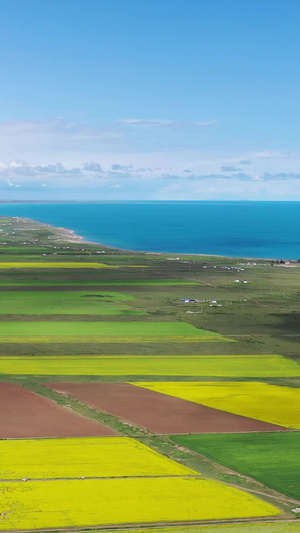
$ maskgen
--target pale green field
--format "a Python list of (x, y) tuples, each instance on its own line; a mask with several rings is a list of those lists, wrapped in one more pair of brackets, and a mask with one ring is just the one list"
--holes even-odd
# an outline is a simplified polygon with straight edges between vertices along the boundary
[(55, 269), (83, 269), (106, 268), (115, 268), (115, 266), (109, 265), (103, 263), (81, 262), (8, 262), (10, 261), (5, 262), (1, 261), (0, 264), (0, 270), (5, 269)]
[(129, 335), (140, 336), (148, 335), (161, 336), (168, 336), (172, 335), (179, 336), (205, 336), (222, 337), (216, 333), (199, 329), (190, 324), (182, 322), (86, 322), (69, 322), (65, 321), (61, 322), (8, 322), (0, 322), (0, 336), (5, 335), (23, 335), (27, 336), (36, 335), (94, 335), (123, 336)]
[(0, 357), (0, 373), (7, 374), (42, 375), (98, 375), (121, 376), (147, 375), (170, 376), (225, 377), (291, 377), (300, 375), (300, 366), (295, 362), (276, 355), (256, 356), (173, 356), (168, 356), (59, 356), (19, 357), (15, 356), (5, 357)]

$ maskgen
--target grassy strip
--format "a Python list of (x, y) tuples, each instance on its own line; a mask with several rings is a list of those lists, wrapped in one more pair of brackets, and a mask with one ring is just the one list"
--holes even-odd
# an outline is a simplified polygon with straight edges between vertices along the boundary
[[(56, 335), (46, 336), (42, 335), (30, 336), (6, 336), (0, 335), (0, 344), (23, 343), (28, 343), (32, 344), (37, 343), (68, 343), (72, 342), (79, 343), (135, 343), (160, 343), (163, 338), (153, 336), (149, 337), (145, 336), (114, 336), (80, 335), (82, 336), (71, 335), (67, 336), (63, 335)], [(179, 342), (183, 343), (216, 342), (234, 342), (233, 340), (217, 336), (203, 336), (198, 338), (185, 336), (164, 336), (164, 341), (170, 343), (175, 343)], [(79, 322), (74, 322), (75, 327)]]
[(115, 266), (109, 265), (103, 263), (71, 262), (8, 262), (10, 261), (5, 262), (1, 261), (0, 264), (0, 270), (7, 269), (29, 269), (33, 268), (42, 269), (50, 269), (54, 268), (59, 269), (83, 269), (106, 268), (115, 268)]
[(199, 283), (195, 281), (166, 280), (159, 280), (155, 281), (149, 280), (144, 280), (139, 281), (135, 280), (108, 280), (105, 282), (96, 280), (92, 282), (83, 280), (84, 281), (78, 281), (70, 282), (66, 281), (64, 282), (56, 281), (58, 282), (48, 281), (25, 281), (21, 282), (8, 280), (9, 281), (1, 281), (0, 286), (14, 287), (17, 286), (23, 287), (40, 286), (49, 286), (53, 287), (58, 286), (84, 286), (82, 285), (91, 286), (159, 286), (192, 286), (199, 285)]

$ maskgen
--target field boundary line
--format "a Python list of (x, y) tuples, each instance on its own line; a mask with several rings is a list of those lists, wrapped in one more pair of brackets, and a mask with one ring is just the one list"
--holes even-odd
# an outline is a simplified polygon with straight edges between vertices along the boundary
[(64, 481), (80, 481), (84, 482), (86, 480), (102, 480), (137, 479), (154, 479), (177, 478), (195, 478), (205, 480), (204, 476), (200, 472), (197, 474), (195, 470), (195, 474), (179, 474), (157, 475), (134, 475), (112, 476), (86, 476), (45, 478), (31, 478), (9, 479), (0, 479), (0, 483), (24, 483), (29, 481), (32, 482), (41, 482)]
[[(47, 533), (69, 532), (86, 533), (90, 531), (109, 531), (114, 531), (119, 532), (135, 530), (136, 531), (153, 529), (153, 531), (160, 529), (177, 529), (178, 533), (182, 527), (191, 528), (198, 526), (217, 526), (253, 524), (260, 524), (293, 523), (297, 524), (300, 522), (293, 518), (282, 517), (274, 518), (266, 517), (266, 519), (260, 518), (249, 518), (241, 519), (201, 521), (200, 520), (194, 521), (158, 522), (116, 524), (92, 526), (58, 528), (60, 527), (38, 529), (32, 530), (30, 533), (36, 532)], [(29, 530), (19, 529), (10, 530), (3, 530), (3, 533), (10, 533), (14, 532), (19, 533), (29, 533)]]

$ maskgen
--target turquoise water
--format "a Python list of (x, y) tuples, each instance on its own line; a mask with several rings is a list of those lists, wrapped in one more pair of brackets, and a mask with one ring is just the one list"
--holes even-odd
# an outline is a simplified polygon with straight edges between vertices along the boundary
[(220, 255), (230, 256), (293, 259), (300, 259), (300, 202), (248, 202), (137, 202), (86, 204), (82, 203), (22, 204), (0, 204), (0, 216), (20, 216), (71, 229), (91, 241), (126, 249), (147, 251)]

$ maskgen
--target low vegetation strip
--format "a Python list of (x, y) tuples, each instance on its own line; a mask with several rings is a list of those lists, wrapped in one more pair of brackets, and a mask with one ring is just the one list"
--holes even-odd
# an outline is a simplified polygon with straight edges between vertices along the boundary
[[(299, 523), (296, 521), (281, 521), (276, 523), (274, 522), (269, 522), (237, 524), (212, 525), (194, 526), (182, 526), (163, 528), (155, 528), (155, 533), (299, 533)], [(135, 529), (133, 533), (153, 533), (153, 529), (142, 528), (144, 529)], [(128, 530), (123, 529), (114, 529), (115, 533), (128, 533)]]
[(0, 314), (32, 314), (36, 315), (53, 314), (79, 314), (102, 315), (147, 315), (143, 311), (137, 310), (124, 303), (135, 299), (117, 292), (97, 291), (54, 291), (0, 291)]
[(102, 263), (90, 262), (28, 262), (5, 262), (1, 261), (0, 264), (0, 270), (5, 269), (32, 269), (30, 268), (39, 269), (67, 269), (83, 269), (106, 268), (117, 268), (114, 266)]
[(75, 356), (57, 356), (53, 357), (41, 356), (36, 357), (18, 356), (0, 357), (0, 374), (48, 375), (74, 375), (91, 376), (95, 375), (112, 376), (155, 376), (240, 377), (291, 377), (300, 375), (300, 366), (295, 362), (280, 356), (273, 355), (259, 356), (227, 356), (223, 355), (217, 356), (167, 356), (85, 356), (81, 357)]
[[(39, 335), (25, 336), (21, 335), (15, 336), (10, 336), (0, 335), (0, 343), (25, 343), (29, 344), (40, 343), (81, 343), (85, 344), (94, 343), (148, 343), (161, 343), (163, 338), (164, 342), (176, 343), (180, 342), (184, 343), (215, 342), (224, 342), (231, 341), (223, 337), (207, 336), (198, 337), (194, 336), (190, 337), (186, 336), (169, 336), (165, 335), (164, 337), (159, 336), (125, 335), (127, 336), (113, 335), (86, 335), (82, 334), (79, 336), (75, 334), (71, 335), (57, 335), (51, 334), (49, 335)], [(74, 322), (74, 324), (78, 324), (78, 322)]]
[(195, 337), (199, 338), (203, 337), (222, 338), (222, 336), (212, 332), (199, 329), (190, 324), (182, 322), (78, 322), (69, 322), (65, 321), (61, 322), (34, 322), (14, 322), (4, 321), (0, 323), (0, 343), (3, 336), (9, 336), (20, 337), (26, 336), (30, 337), (37, 336), (73, 336), (71, 335), (118, 337), (152, 337), (156, 338), (163, 337), (186, 337), (191, 338)]
[(0, 439), (28, 438), (47, 437), (65, 437), (86, 436), (117, 435), (116, 431), (104, 425), (79, 415), (65, 408), (58, 405), (50, 399), (35, 393), (15, 383), (0, 383)]
[(79, 438), (20, 440), (6, 440), (0, 441), (0, 479), (5, 480), (21, 479), (27, 477), (31, 479), (78, 478), (82, 476), (94, 478), (155, 476), (199, 476), (200, 474), (162, 455), (143, 444), (131, 438), (121, 437), (107, 437), (103, 438)]
[(300, 439), (300, 432), (286, 432), (282, 433), (224, 434), (220, 435), (188, 435), (172, 437), (175, 442), (203, 454), (212, 459), (243, 474), (254, 478), (268, 486), (295, 499), (300, 499), (300, 466), (299, 461)]
[(287, 428), (296, 429), (300, 429), (300, 397), (298, 389), (255, 382), (204, 382), (206, 383), (192, 382), (187, 383), (179, 382), (155, 382), (151, 383), (137, 383), (137, 385), (159, 392), (208, 406), (251, 418), (283, 426)]
[(275, 431), (283, 428), (270, 424), (236, 415), (152, 391), (126, 383), (45, 383), (56, 391), (68, 395), (70, 394), (92, 407), (109, 413), (143, 427), (157, 434), (215, 432), (252, 431)]
[(125, 479), (29, 481), (25, 482), (1, 482), (2, 497), (0, 530), (27, 530), (55, 528), (105, 525), (112, 524), (130, 524), (183, 521), (277, 516), (282, 513), (272, 505), (240, 490), (219, 482), (197, 478), (129, 478)]
[(142, 281), (134, 280), (117, 280), (99, 281), (97, 280), (92, 282), (83, 280), (84, 281), (74, 281), (76, 282), (68, 281), (63, 282), (57, 281), (58, 282), (30, 281), (26, 281), (22, 282), (18, 281), (6, 280), (8, 281), (0, 281), (0, 286), (22, 286), (26, 287), (33, 286), (40, 286), (44, 284), (48, 286), (106, 286), (104, 287), (111, 286), (115, 287), (120, 286), (193, 286), (201, 284), (196, 281), (172, 280), (140, 280)]

